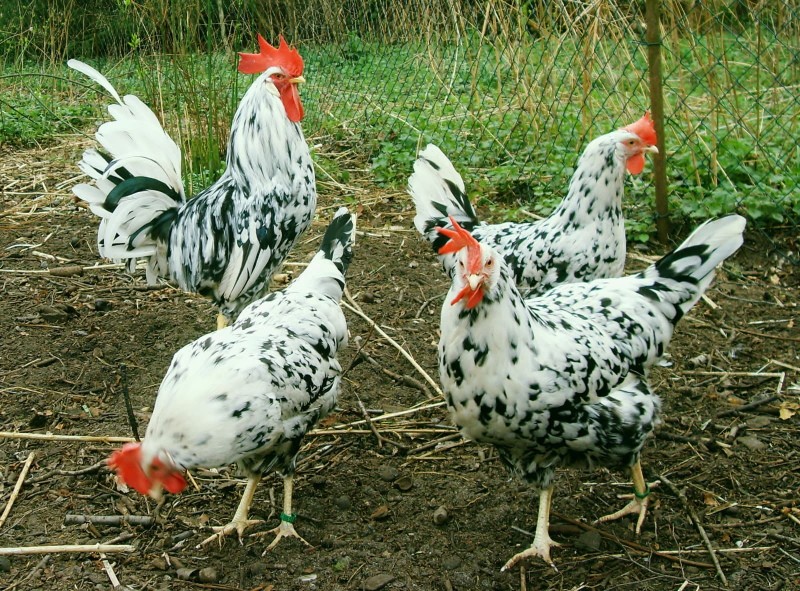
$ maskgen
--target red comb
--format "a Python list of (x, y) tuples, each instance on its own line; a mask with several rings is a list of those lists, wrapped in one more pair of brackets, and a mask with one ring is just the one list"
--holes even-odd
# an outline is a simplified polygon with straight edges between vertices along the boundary
[(121, 449), (113, 452), (108, 461), (108, 465), (117, 472), (117, 474), (126, 484), (142, 494), (148, 494), (152, 487), (152, 482), (146, 475), (141, 466), (141, 443), (126, 443)]
[(439, 249), (439, 254), (447, 254), (456, 252), (465, 247), (470, 248), (479, 248), (479, 243), (467, 230), (460, 226), (452, 216), (448, 217), (454, 229), (449, 229), (441, 227), (435, 227), (436, 231), (450, 238), (448, 242)]
[(649, 111), (646, 111), (643, 117), (637, 121), (623, 128), (623, 129), (638, 135), (647, 145), (652, 146), (657, 144), (657, 137), (653, 121), (650, 117)]
[(438, 227), (435, 229), (440, 233), (450, 238), (450, 240), (438, 250), (439, 254), (444, 254), (455, 253), (466, 247), (468, 249), (466, 266), (469, 273), (473, 273), (480, 269), (482, 262), (482, 256), (480, 248), (480, 243), (471, 235), (469, 231), (460, 226), (452, 216), (448, 216), (453, 229)]
[(245, 53), (240, 52), (239, 72), (246, 74), (258, 74), (263, 72), (273, 65), (280, 66), (291, 77), (301, 76), (304, 68), (304, 62), (298, 51), (289, 46), (282, 35), (279, 38), (279, 46), (276, 48), (272, 46), (259, 34), (258, 41), (260, 52), (255, 54)]

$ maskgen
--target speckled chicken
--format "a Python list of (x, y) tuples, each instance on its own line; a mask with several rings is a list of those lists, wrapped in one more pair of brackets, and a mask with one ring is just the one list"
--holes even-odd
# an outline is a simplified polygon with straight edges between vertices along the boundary
[[(452, 217), (480, 241), (495, 248), (504, 258), (515, 281), (529, 295), (542, 293), (556, 285), (622, 275), (626, 252), (626, 240), (622, 207), (625, 173), (640, 174), (644, 166), (644, 154), (657, 151), (654, 125), (647, 112), (639, 121), (593, 140), (585, 149), (570, 180), (568, 192), (556, 209), (545, 219), (533, 222), (480, 223), (467, 196), (463, 179), (438, 147), (429, 144), (420, 154), (407, 186), (416, 206), (415, 226), (437, 251), (446, 240), (435, 229), (449, 226), (448, 215)], [(452, 257), (442, 257), (448, 272), (452, 272)]]
[(246, 306), (266, 293), (272, 276), (312, 220), (316, 205), (316, 190), (313, 163), (300, 126), (303, 110), (298, 91), (304, 65), (301, 56), (282, 39), (277, 49), (259, 37), (260, 54), (240, 54), (239, 72), (259, 75), (243, 97), (234, 116), (228, 144), (225, 172), (214, 184), (187, 201), (182, 183), (180, 150), (164, 130), (153, 112), (135, 95), (120, 96), (104, 76), (86, 64), (72, 59), (67, 64), (96, 81), (117, 101), (108, 107), (112, 120), (101, 125), (95, 135), (103, 151), (87, 149), (78, 165), (93, 181), (76, 185), (73, 190), (101, 219), (98, 232), (98, 252), (106, 258), (129, 261), (131, 271), (137, 258), (147, 259), (146, 276), (151, 284), (158, 276), (175, 282), (181, 289), (210, 297), (221, 312), (217, 327), (224, 326)]
[(682, 245), (637, 275), (559, 286), (537, 297), (525, 299), (516, 287), (510, 268), (494, 248), (478, 242), (454, 221), (455, 230), (438, 230), (451, 240), (440, 249), (441, 254), (455, 253), (455, 275), (441, 314), (439, 353), (440, 378), (451, 417), (466, 438), (495, 446), (503, 462), (517, 475), (540, 490), (539, 511), (533, 546), (510, 559), (504, 568), (509, 568), (525, 557), (539, 556), (552, 565), (548, 527), (555, 469), (561, 466), (631, 468), (636, 496), (626, 507), (600, 520), (611, 520), (631, 513), (638, 516), (637, 532), (646, 514), (649, 490), (641, 471), (640, 450), (659, 417), (660, 401), (648, 384), (648, 369), (663, 356), (677, 322), (691, 309), (712, 280), (715, 268), (741, 246), (745, 220), (734, 215), (702, 224)]
[(203, 543), (237, 531), (240, 535), (254, 522), (247, 517), (257, 484), (264, 474), (274, 469), (284, 476), (283, 512), (270, 549), (286, 536), (298, 537), (293, 525), (292, 492), (296, 458), (305, 434), (334, 407), (340, 386), (341, 367), (336, 354), (347, 342), (347, 325), (339, 304), (345, 284), (344, 274), (351, 259), (355, 220), (341, 207), (327, 229), (319, 251), (302, 274), (283, 290), (273, 292), (246, 307), (232, 325), (201, 337), (177, 351), (160, 387), (143, 442), (127, 444), (111, 456), (109, 463), (125, 483), (141, 493), (158, 497), (163, 489), (177, 494), (187, 486), (182, 472), (193, 467), (218, 467), (236, 463), (249, 480), (234, 518)]

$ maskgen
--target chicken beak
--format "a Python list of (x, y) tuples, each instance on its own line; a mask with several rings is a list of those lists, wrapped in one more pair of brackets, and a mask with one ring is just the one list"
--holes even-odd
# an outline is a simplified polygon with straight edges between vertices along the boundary
[(155, 502), (160, 502), (163, 496), (162, 484), (159, 482), (154, 482), (154, 483), (148, 494)]
[(476, 291), (483, 281), (483, 276), (479, 274), (470, 274), (467, 278), (468, 283), (471, 291)]
[(654, 145), (644, 147), (644, 151), (649, 152), (653, 154), (658, 154), (659, 152), (658, 148)]
[(306, 81), (306, 79), (301, 75), (296, 77), (289, 79), (289, 82), (293, 84), (298, 84), (307, 82)]

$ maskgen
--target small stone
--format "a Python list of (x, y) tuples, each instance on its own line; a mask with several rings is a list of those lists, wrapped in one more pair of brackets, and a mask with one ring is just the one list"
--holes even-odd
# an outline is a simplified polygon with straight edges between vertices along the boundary
[(746, 447), (751, 451), (761, 451), (766, 450), (768, 446), (762, 441), (758, 437), (750, 435), (746, 435), (737, 439), (737, 441)]
[(255, 577), (261, 575), (266, 572), (267, 568), (267, 564), (262, 561), (258, 561), (250, 564), (245, 568), (245, 572), (246, 572), (248, 576)]
[(440, 506), (434, 511), (433, 516), (433, 520), (436, 525), (442, 525), (446, 523), (449, 519), (449, 514), (444, 506)]
[(403, 476), (395, 480), (393, 485), (399, 490), (405, 492), (409, 491), (413, 486), (413, 479), (409, 476)]
[(602, 537), (597, 531), (586, 531), (579, 536), (576, 541), (576, 546), (591, 551), (599, 551), (602, 543)]
[(323, 487), (327, 484), (327, 480), (324, 476), (318, 475), (313, 475), (309, 480), (312, 485), (316, 487)]
[(370, 516), (371, 519), (378, 520), (382, 520), (388, 518), (390, 513), (389, 509), (387, 505), (381, 505), (374, 510)]
[(771, 421), (770, 417), (764, 416), (757, 416), (748, 420), (746, 424), (748, 429), (761, 429), (766, 427), (770, 425)]
[(377, 591), (383, 588), (395, 579), (395, 576), (383, 573), (375, 575), (368, 578), (363, 582), (362, 589), (365, 591)]
[(66, 309), (47, 306), (40, 306), (37, 310), (38, 314), (44, 321), (53, 323), (62, 322), (69, 318), (69, 314)]
[(102, 312), (110, 310), (112, 307), (112, 303), (108, 300), (100, 298), (94, 300), (93, 306), (95, 311)]
[(69, 243), (71, 247), (76, 248), (81, 245), (81, 241), (78, 237), (74, 237), (70, 239)]
[(337, 508), (341, 510), (349, 510), (352, 505), (351, 499), (346, 495), (341, 495), (334, 500), (334, 503)]
[(200, 583), (215, 583), (219, 581), (219, 575), (217, 570), (213, 567), (205, 567), (199, 571), (198, 575), (198, 579)]
[(150, 561), (150, 565), (154, 568), (158, 570), (166, 571), (168, 569), (168, 565), (166, 559), (162, 556), (158, 556)]
[(392, 482), (398, 478), (399, 474), (397, 469), (390, 465), (383, 465), (379, 470), (378, 474), (381, 479), (387, 482)]
[(11, 568), (11, 563), (10, 559), (6, 556), (0, 556), (0, 572), (10, 572)]
[(180, 568), (176, 570), (177, 579), (187, 581), (192, 580), (196, 577), (197, 573), (197, 569), (191, 568)]
[(462, 560), (457, 556), (449, 556), (443, 559), (442, 564), (443, 568), (447, 570), (454, 570), (462, 565)]
[(371, 292), (363, 292), (360, 298), (362, 302), (369, 304), (374, 303), (376, 299), (375, 295)]

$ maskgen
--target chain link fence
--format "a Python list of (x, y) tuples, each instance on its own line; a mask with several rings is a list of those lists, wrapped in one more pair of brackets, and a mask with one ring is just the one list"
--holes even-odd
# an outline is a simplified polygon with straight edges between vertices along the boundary
[[(312, 126), (326, 127), (331, 121), (350, 132), (368, 153), (379, 181), (402, 181), (416, 149), (428, 142), (438, 143), (483, 195), (537, 211), (547, 211), (562, 194), (580, 150), (592, 138), (638, 118), (652, 104), (645, 3), (543, 1), (539, 2), (406, 2), (403, 9), (386, 8), (378, 30), (360, 29), (351, 22), (338, 42), (327, 43), (321, 61), (336, 60), (341, 66), (328, 72)], [(669, 207), (673, 215), (699, 219), (739, 210), (755, 219), (796, 228), (800, 212), (800, 158), (796, 139), (800, 130), (800, 7), (783, 1), (686, 3), (663, 0), (654, 3), (660, 12), (659, 39)], [(643, 220), (652, 214), (653, 192), (645, 176), (631, 184), (629, 202)], [(415, 32), (403, 25), (409, 17), (422, 24)]]
[[(562, 197), (580, 151), (593, 138), (637, 119), (655, 103), (648, 54), (654, 42), (660, 51), (667, 196), (672, 217), (701, 218), (737, 210), (770, 224), (797, 228), (800, 217), (800, 152), (800, 6), (786, 0), (641, 0), (631, 3), (609, 0), (321, 0), (254, 2), (250, 0), (190, 0), (135, 3), (122, 0), (35, 0), (30, 10), (22, 3), (0, 14), (0, 33), (23, 49), (17, 52), (63, 66), (66, 57), (134, 57), (142, 88), (125, 81), (124, 91), (140, 93), (163, 114), (178, 113), (171, 126), (192, 118), (193, 108), (163, 104), (162, 70), (181, 55), (212, 54), (215, 60), (185, 59), (174, 90), (175, 97), (199, 96), (196, 126), (175, 133), (186, 150), (203, 129), (214, 128), (212, 151), (223, 150), (233, 108), (248, 82), (230, 83), (234, 51), (255, 51), (255, 31), (276, 42), (280, 33), (300, 48), (306, 60), (305, 132), (318, 142), (356, 153), (368, 162), (376, 182), (403, 187), (417, 150), (430, 141), (440, 146), (467, 178), (473, 197), (544, 214)], [(633, 239), (651, 234), (655, 210), (651, 168), (628, 183), (626, 209)], [(660, 27), (648, 23), (646, 6), (660, 13)], [(46, 24), (30, 24), (25, 19), (40, 13)], [(207, 83), (188, 88), (185, 81), (206, 77)], [(212, 92), (221, 96), (209, 110)], [(90, 11), (103, 15), (92, 21)]]

